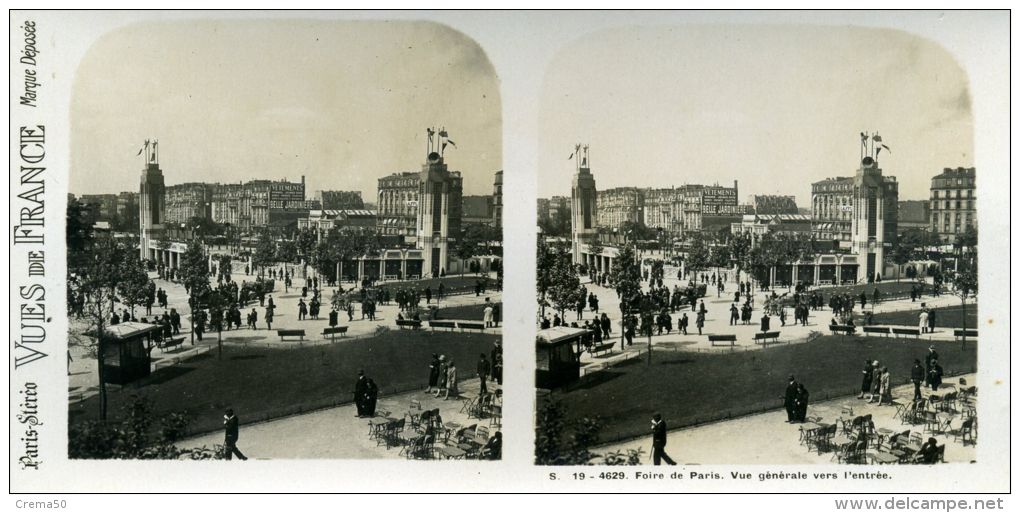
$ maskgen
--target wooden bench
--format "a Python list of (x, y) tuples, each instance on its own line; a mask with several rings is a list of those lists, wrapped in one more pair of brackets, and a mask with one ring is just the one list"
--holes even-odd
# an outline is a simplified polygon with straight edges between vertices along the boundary
[(920, 336), (920, 328), (895, 328), (891, 328), (892, 333), (897, 336), (897, 338), (901, 335), (908, 335), (916, 337)]
[(456, 321), (437, 320), (429, 321), (429, 326), (434, 329), (439, 328), (452, 330), (456, 328)]
[(969, 329), (965, 330), (961, 329), (955, 329), (953, 333), (954, 333), (954, 339), (958, 340), (965, 336), (969, 337), (978, 338), (978, 330), (974, 329)]
[(305, 335), (305, 329), (278, 329), (277, 333), (281, 340), (282, 341), (286, 337), (298, 337), (301, 341)]
[(473, 330), (484, 331), (486, 325), (482, 322), (471, 322), (457, 321), (457, 327), (462, 331), (466, 329)]
[(852, 335), (856, 334), (856, 326), (840, 325), (829, 325), (830, 333), (835, 334), (839, 333), (845, 335)]
[(156, 344), (164, 353), (170, 348), (178, 347), (182, 345), (186, 337), (179, 337), (175, 338), (166, 338)]
[(769, 331), (767, 332), (763, 332), (755, 333), (754, 338), (754, 342), (757, 344), (767, 345), (768, 340), (778, 340), (780, 333), (779, 331)]
[(736, 343), (736, 334), (725, 334), (723, 335), (708, 335), (709, 343), (710, 341), (711, 346), (726, 345), (724, 344), (717, 344), (723, 342), (728, 342), (731, 347), (735, 347)]
[(593, 356), (598, 356), (599, 352), (600, 353), (606, 352), (611, 353), (613, 348), (616, 344), (613, 342), (605, 342), (607, 343), (594, 344), (588, 348), (588, 352)]
[(335, 339), (335, 335), (340, 334), (342, 338), (348, 330), (349, 326), (338, 326), (336, 327), (328, 327), (323, 329), (322, 334), (323, 338), (330, 337), (331, 339)]
[(409, 328), (417, 330), (421, 327), (421, 320), (405, 319), (399, 319), (395, 321), (397, 326), (402, 329)]
[(886, 336), (890, 335), (891, 332), (889, 327), (884, 327), (866, 326), (862, 327), (862, 331), (866, 334), (881, 334)]

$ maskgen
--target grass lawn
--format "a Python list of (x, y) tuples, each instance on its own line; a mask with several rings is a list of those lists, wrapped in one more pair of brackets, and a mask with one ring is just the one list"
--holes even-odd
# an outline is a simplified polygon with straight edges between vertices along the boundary
[[(281, 349), (225, 347), (222, 360), (217, 359), (215, 350), (177, 365), (157, 371), (146, 379), (118, 390), (110, 390), (108, 411), (111, 419), (119, 415), (123, 406), (131, 404), (133, 395), (151, 399), (155, 413), (184, 412), (190, 417), (189, 433), (198, 433), (222, 429), (222, 415), (225, 407), (232, 406), (245, 421), (254, 422), (352, 401), (357, 371), (361, 369), (380, 386), (380, 396), (426, 387), (431, 353), (445, 354), (456, 362), (462, 377), (472, 376), (480, 353), (488, 353), (499, 336), (486, 334), (441, 333), (426, 331), (392, 331), (382, 336), (330, 345)], [(98, 418), (98, 396), (70, 406), (70, 423)]]
[[(440, 278), (406, 281), (380, 284), (379, 289), (389, 289), (393, 292), (403, 288), (408, 288), (422, 290), (426, 287), (430, 287), (434, 296), (438, 294), (439, 283), (443, 283), (445, 292), (450, 293), (469, 291), (473, 292), (476, 282), (484, 277), (471, 274), (464, 275), (448, 276)], [(488, 278), (487, 293), (494, 293), (495, 289), (495, 279)]]
[[(883, 324), (917, 326), (921, 309), (882, 313), (874, 315), (874, 324)], [(936, 308), (936, 327), (963, 329), (963, 308), (958, 305), (948, 307)], [(966, 310), (966, 324), (968, 329), (977, 329), (978, 319), (977, 305), (968, 303)]]
[[(866, 293), (870, 304), (873, 292), (877, 286), (880, 293), (880, 298), (899, 297), (909, 297), (911, 287), (919, 284), (909, 280), (904, 280), (899, 282), (893, 281), (884, 281), (880, 283), (869, 283), (832, 287), (820, 287), (813, 290), (817, 290), (827, 298), (833, 294), (840, 294), (849, 293), (851, 297), (856, 301), (862, 291)], [(932, 288), (928, 285), (924, 284), (926, 294), (930, 294)], [(777, 292), (782, 289), (777, 288)]]
[[(650, 367), (642, 357), (594, 374), (589, 379), (542, 397), (538, 401), (557, 400), (564, 402), (568, 418), (599, 417), (604, 426), (600, 438), (604, 443), (647, 434), (652, 413), (660, 412), (670, 427), (688, 426), (781, 407), (787, 378), (791, 373), (808, 388), (812, 403), (859, 392), (863, 362), (867, 359), (876, 359), (889, 367), (893, 382), (907, 382), (914, 358), (923, 359), (928, 341), (892, 341), (888, 339), (859, 337), (851, 341), (841, 342), (839, 337), (823, 336), (809, 343), (783, 346), (765, 350), (734, 353), (677, 353), (657, 352)], [(951, 343), (938, 346), (941, 361), (947, 375), (974, 371), (976, 367), (977, 343), (968, 343), (967, 351), (961, 351), (959, 344)]]
[[(474, 305), (465, 305), (450, 307), (442, 307), (439, 311), (439, 319), (476, 320), (480, 321), (483, 319), (485, 304), (476, 304)], [(502, 319), (503, 306), (501, 302), (496, 302), (495, 305), (499, 305), (500, 316)]]

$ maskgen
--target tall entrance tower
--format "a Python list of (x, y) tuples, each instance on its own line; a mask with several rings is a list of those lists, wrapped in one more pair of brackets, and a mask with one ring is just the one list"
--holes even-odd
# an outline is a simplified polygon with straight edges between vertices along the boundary
[(146, 140), (143, 149), (139, 152), (140, 156), (144, 152), (145, 159), (140, 182), (139, 204), (140, 212), (140, 231), (139, 250), (141, 259), (154, 258), (155, 250), (150, 248), (151, 242), (160, 238), (163, 234), (165, 218), (165, 184), (163, 174), (159, 166), (158, 155), (158, 141), (152, 141)]
[[(894, 176), (884, 176), (879, 166), (878, 157), (884, 145), (875, 145), (883, 140), (876, 134), (869, 137), (862, 132), (862, 160), (854, 177), (853, 188), (853, 215), (851, 233), (851, 252), (859, 256), (859, 262), (857, 278), (858, 282), (869, 282), (884, 273), (886, 257), (895, 245), (898, 220), (898, 184)], [(869, 138), (872, 140), (870, 148), (867, 143)]]
[(571, 245), (573, 260), (575, 264), (585, 263), (582, 254), (583, 247), (591, 237), (595, 235), (597, 230), (596, 221), (596, 184), (594, 178), (589, 169), (588, 152), (589, 146), (577, 144), (571, 158), (577, 164), (572, 184), (571, 207)]
[(426, 161), (419, 176), (419, 199), (417, 217), (417, 247), (423, 250), (423, 273), (428, 273), (433, 277), (437, 277), (449, 271), (449, 245), (455, 242), (460, 230), (462, 191), (462, 179), (459, 173), (449, 171), (444, 159), (445, 148), (449, 145), (456, 145), (449, 139), (445, 129), (427, 128), (428, 142)]

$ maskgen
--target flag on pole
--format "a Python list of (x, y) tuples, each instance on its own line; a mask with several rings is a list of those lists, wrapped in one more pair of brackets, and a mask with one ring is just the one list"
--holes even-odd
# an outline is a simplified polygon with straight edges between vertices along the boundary
[(887, 145), (881, 144), (881, 148), (883, 148), (889, 153), (891, 153), (891, 150)]
[(448, 135), (447, 131), (443, 130), (440, 130), (438, 135), (441, 137), (448, 137)]
[(882, 142), (882, 139), (880, 135), (876, 134), (871, 139), (875, 142)]
[(568, 156), (568, 160), (572, 160), (572, 159), (575, 154), (576, 153), (571, 153), (569, 157)]
[(447, 142), (454, 147), (457, 147), (456, 143), (451, 139), (447, 139)]

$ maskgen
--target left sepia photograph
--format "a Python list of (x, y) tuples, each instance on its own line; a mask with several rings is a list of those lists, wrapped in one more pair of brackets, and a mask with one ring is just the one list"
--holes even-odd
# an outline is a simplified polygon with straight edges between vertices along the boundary
[(108, 33), (91, 47), (77, 69), (70, 105), (70, 172), (67, 204), (68, 394), (68, 457), (74, 459), (312, 459), (500, 460), (502, 449), (502, 117), (498, 76), (482, 48), (470, 38), (438, 23), (407, 21), (232, 20), (140, 23)]

